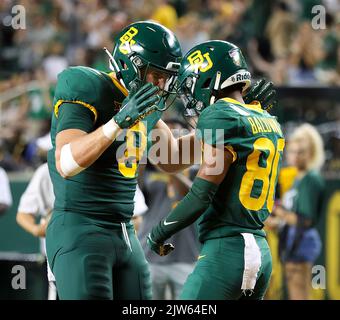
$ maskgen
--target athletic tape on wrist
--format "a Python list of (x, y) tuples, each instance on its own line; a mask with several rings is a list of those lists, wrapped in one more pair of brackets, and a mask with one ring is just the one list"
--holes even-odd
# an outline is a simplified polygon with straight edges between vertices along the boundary
[(116, 138), (119, 133), (120, 133), (121, 129), (114, 120), (115, 119), (112, 119), (109, 121), (102, 127), (103, 133), (108, 139), (113, 140)]

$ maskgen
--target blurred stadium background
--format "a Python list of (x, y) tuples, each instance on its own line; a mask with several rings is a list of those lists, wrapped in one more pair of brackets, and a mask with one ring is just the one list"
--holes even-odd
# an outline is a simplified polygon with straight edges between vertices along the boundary
[[(0, 0), (0, 166), (5, 169), (9, 177), (13, 199), (12, 207), (0, 218), (0, 299), (41, 299), (43, 289), (41, 260), (38, 240), (24, 231), (16, 224), (15, 217), (19, 199), (33, 172), (46, 159), (38, 146), (37, 138), (45, 136), (49, 131), (53, 92), (58, 73), (68, 66), (84, 64), (107, 72), (108, 62), (102, 47), (113, 48), (113, 37), (125, 26), (134, 21), (150, 19), (160, 22), (175, 32), (179, 39), (184, 53), (197, 43), (210, 39), (221, 39), (234, 42), (241, 47), (249, 63), (254, 78), (265, 77), (273, 80), (278, 90), (279, 106), (271, 112), (277, 115), (287, 136), (295, 126), (304, 122), (314, 124), (323, 137), (327, 158), (322, 173), (328, 183), (318, 227), (323, 239), (323, 252), (316, 263), (325, 267), (327, 274), (326, 288), (313, 290), (313, 299), (340, 299), (340, 76), (340, 0), (288, 0), (284, 1), (256, 0), (143, 0), (50, 0)], [(270, 232), (269, 237), (272, 247), (275, 266), (271, 285), (267, 299), (285, 299), (285, 288), (276, 251), (277, 236)], [(12, 290), (11, 285), (11, 267), (16, 264), (26, 265), (28, 280), (27, 290)], [(15, 29), (9, 22), (13, 6), (18, 4), (25, 8), (26, 29)], [(312, 22), (316, 14), (312, 8), (321, 4), (326, 10), (324, 29), (313, 28)], [(282, 189), (288, 188), (292, 177), (281, 176)], [(170, 117), (178, 116), (174, 108)]]

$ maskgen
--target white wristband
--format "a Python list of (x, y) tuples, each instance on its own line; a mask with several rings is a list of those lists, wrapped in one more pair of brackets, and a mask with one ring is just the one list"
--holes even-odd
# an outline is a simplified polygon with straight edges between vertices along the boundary
[(113, 141), (118, 136), (122, 129), (118, 126), (114, 120), (114, 119), (109, 120), (106, 124), (102, 126), (103, 134), (109, 139)]
[(60, 161), (60, 166), (61, 170), (66, 177), (73, 176), (85, 169), (85, 168), (79, 166), (78, 164), (73, 157), (71, 149), (70, 143), (65, 145), (61, 148)]

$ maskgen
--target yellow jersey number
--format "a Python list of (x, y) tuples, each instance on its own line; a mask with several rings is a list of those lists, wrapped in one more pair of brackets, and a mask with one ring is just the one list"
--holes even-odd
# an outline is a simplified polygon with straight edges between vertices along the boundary
[[(126, 148), (122, 157), (118, 159), (118, 168), (121, 174), (125, 177), (130, 178), (135, 178), (138, 166), (138, 163), (141, 159), (143, 155), (147, 145), (147, 131), (145, 126), (143, 122), (139, 122), (135, 125), (127, 130), (126, 137)], [(139, 146), (136, 145), (137, 140), (137, 136), (139, 136)]]
[[(256, 140), (253, 145), (254, 149), (252, 153), (248, 156), (246, 166), (247, 170), (242, 179), (239, 194), (240, 203), (247, 209), (257, 211), (262, 209), (267, 201), (267, 208), (271, 213), (274, 203), (274, 191), (280, 157), (285, 145), (285, 140), (282, 138), (278, 139), (276, 147), (273, 142), (273, 141), (267, 138), (261, 137)], [(260, 196), (257, 198), (252, 197), (251, 193), (256, 179), (262, 181), (262, 188)], [(262, 152), (266, 150), (269, 154), (266, 160), (266, 167), (259, 167), (259, 160)]]

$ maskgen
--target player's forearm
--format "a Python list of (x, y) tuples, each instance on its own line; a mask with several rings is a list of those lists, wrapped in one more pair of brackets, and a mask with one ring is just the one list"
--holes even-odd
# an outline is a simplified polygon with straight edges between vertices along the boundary
[(195, 164), (201, 164), (201, 146), (199, 141), (195, 137), (195, 133), (193, 132), (189, 134), (181, 137), (177, 139), (178, 149), (178, 154), (175, 155), (173, 159), (178, 160), (177, 162), (171, 162), (170, 165), (175, 172), (182, 171), (186, 169)]
[(34, 214), (30, 214), (19, 212), (18, 212), (16, 216), (16, 220), (18, 224), (19, 225), (25, 230), (31, 234), (35, 236), (36, 236), (37, 230), (38, 225), (35, 223), (35, 219), (33, 215)]
[(59, 173), (65, 178), (77, 174), (91, 165), (95, 162), (112, 143), (121, 132), (122, 130), (114, 123), (109, 123), (88, 134), (80, 130), (71, 129), (60, 132), (57, 136), (56, 165)]
[(170, 169), (167, 169), (167, 165), (169, 165), (174, 155), (178, 154), (179, 150), (178, 140), (174, 137), (169, 127), (161, 120), (159, 120), (154, 128), (151, 132), (151, 136), (152, 146), (148, 154), (149, 160), (154, 164), (164, 171), (169, 172)]
[[(200, 161), (196, 159), (194, 154), (195, 150), (195, 141), (194, 143), (195, 138), (194, 134), (188, 134), (188, 135), (175, 139), (171, 142), (168, 145), (167, 157), (160, 157), (161, 161), (157, 161), (155, 164), (163, 171), (169, 173), (174, 173), (182, 171), (199, 162)], [(162, 149), (159, 150), (162, 152)]]
[[(194, 132), (176, 139), (169, 128), (164, 122), (160, 120), (153, 131), (152, 136), (153, 146), (149, 153), (149, 159), (162, 170), (169, 173), (174, 173), (185, 169), (196, 163), (200, 163), (201, 156), (199, 143), (195, 138)], [(155, 156), (158, 151), (159, 155)]]

